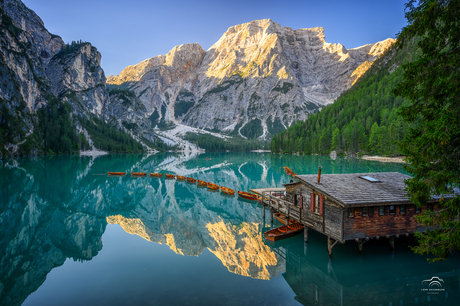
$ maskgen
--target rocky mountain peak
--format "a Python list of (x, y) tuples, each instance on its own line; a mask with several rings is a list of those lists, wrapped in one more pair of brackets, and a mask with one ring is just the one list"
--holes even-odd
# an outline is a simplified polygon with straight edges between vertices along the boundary
[(197, 43), (192, 43), (190, 44), (183, 44), (175, 47), (166, 54), (164, 65), (172, 67), (173, 69), (186, 70), (198, 67), (201, 63), (201, 61), (206, 51)]
[(163, 57), (156, 57), (157, 65), (152, 65), (151, 59), (126, 68), (117, 76), (109, 76), (108, 84), (124, 84), (134, 91), (146, 108), (153, 122), (157, 122), (158, 126), (168, 127), (172, 123), (181, 123), (195, 127), (224, 131), (244, 137), (258, 137), (263, 138), (278, 133), (298, 119), (304, 119), (324, 105), (332, 102), (370, 67), (370, 63), (383, 53), (392, 43), (392, 39), (348, 50), (341, 44), (326, 43), (324, 27), (293, 29), (289, 27), (283, 27), (270, 19), (262, 19), (230, 27), (205, 53), (198, 44), (188, 44), (175, 47)]
[(59, 36), (49, 33), (47, 29), (46, 29), (42, 20), (35, 12), (31, 10), (20, 1), (18, 0), (2, 0), (0, 3), (4, 7), (5, 11), (12, 19), (15, 26), (21, 29), (34, 40), (32, 46), (36, 49), (36, 53), (40, 56), (46, 66), (53, 56), (58, 53), (64, 44), (63, 40)]

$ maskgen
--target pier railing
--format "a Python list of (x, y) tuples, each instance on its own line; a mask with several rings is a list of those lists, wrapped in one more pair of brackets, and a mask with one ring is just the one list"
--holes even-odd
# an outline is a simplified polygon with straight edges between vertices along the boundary
[[(293, 205), (293, 203), (286, 200), (277, 196), (273, 196), (271, 192), (262, 192), (262, 204), (264, 207), (267, 206), (272, 210), (280, 213), (286, 216), (287, 220), (295, 220), (302, 224), (301, 211), (303, 209), (297, 206)], [(265, 211), (264, 214), (265, 216)]]

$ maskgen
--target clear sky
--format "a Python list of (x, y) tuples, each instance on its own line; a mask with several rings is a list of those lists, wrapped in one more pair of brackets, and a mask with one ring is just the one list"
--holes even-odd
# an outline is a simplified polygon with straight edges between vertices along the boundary
[(295, 29), (304, 28), (321, 27), (325, 29), (326, 41), (330, 43), (341, 43), (348, 49), (394, 37), (406, 23), (404, 16), (404, 8), (405, 0), (301, 0), (297, 1), (285, 0), (231, 0), (225, 1), (209, 0), (165, 0), (161, 1), (151, 0), (80, 0), (76, 1), (60, 0), (22, 0), (25, 4), (39, 15), (50, 32), (61, 36), (66, 43), (76, 40), (90, 41), (102, 54), (102, 66), (106, 75), (119, 74), (126, 66), (136, 64), (148, 58), (161, 54), (165, 54), (175, 46), (186, 43), (199, 43), (206, 50), (214, 44), (229, 27), (254, 20), (269, 18), (283, 26)]

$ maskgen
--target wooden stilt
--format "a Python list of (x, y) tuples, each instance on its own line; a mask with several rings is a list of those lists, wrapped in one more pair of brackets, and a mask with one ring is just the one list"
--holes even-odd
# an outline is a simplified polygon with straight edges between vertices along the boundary
[(285, 203), (285, 204), (287, 208), (286, 224), (287, 226), (289, 223), (290, 211), (289, 206), (290, 208), (289, 204)]
[(360, 253), (362, 252), (363, 244), (367, 241), (369, 240), (367, 239), (368, 240), (364, 239), (359, 239), (358, 244), (358, 248)]
[(274, 210), (270, 209), (270, 219), (272, 225), (273, 223), (273, 211)]
[(394, 238), (396, 237), (392, 236), (388, 239), (390, 239), (390, 249), (393, 250), (394, 250), (395, 245), (394, 242), (395, 239)]
[(328, 250), (329, 258), (332, 258), (332, 251), (333, 247), (337, 244), (338, 241), (333, 242), (333, 239), (330, 237), (328, 237)]
[(304, 226), (304, 242), (307, 243), (308, 243), (308, 227), (306, 226)]
[(263, 211), (263, 215), (264, 221), (266, 216), (265, 211), (265, 204), (263, 200), (262, 199)]

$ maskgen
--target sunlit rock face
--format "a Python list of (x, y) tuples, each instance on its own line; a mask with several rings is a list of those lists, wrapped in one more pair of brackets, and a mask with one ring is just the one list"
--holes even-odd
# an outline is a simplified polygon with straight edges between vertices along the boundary
[[(195, 127), (214, 129), (231, 132), (244, 137), (248, 135), (248, 130), (257, 131), (259, 137), (277, 133), (296, 120), (304, 119), (311, 113), (332, 102), (360, 76), (369, 65), (361, 66), (359, 73), (352, 73), (364, 63), (370, 63), (383, 53), (395, 41), (391, 39), (349, 50), (340, 44), (331, 44), (326, 42), (323, 28), (302, 29), (294, 30), (288, 27), (282, 27), (271, 20), (265, 19), (230, 27), (216, 43), (206, 53), (196, 44), (177, 46), (165, 56), (159, 56), (128, 67), (121, 72), (119, 76), (109, 76), (107, 80), (109, 84), (125, 85), (133, 89), (152, 115), (154, 120), (178, 121)], [(170, 60), (177, 57), (181, 60)]]
[(174, 116), (174, 102), (179, 94), (193, 97), (193, 94), (189, 92), (184, 84), (187, 79), (192, 78), (196, 75), (196, 69), (200, 66), (205, 52), (199, 44), (186, 44), (174, 47), (168, 54), (155, 57), (144, 61), (136, 65), (127, 67), (121, 72), (119, 76), (109, 76), (106, 83), (119, 85), (128, 82), (130, 89), (135, 91), (138, 97), (146, 107), (148, 114), (152, 114), (154, 121), (159, 123), (171, 120)]
[[(258, 279), (270, 279), (285, 271), (284, 263), (263, 241), (261, 233), (260, 212), (256, 208), (246, 204), (243, 212), (241, 205), (234, 205), (232, 201), (222, 202), (221, 195), (204, 190), (199, 193), (195, 192), (196, 185), (179, 184), (181, 183), (159, 181), (158, 189), (148, 188), (144, 198), (137, 200), (141, 203), (129, 213), (133, 216), (127, 217), (118, 215), (106, 217), (109, 224), (119, 224), (126, 232), (137, 235), (149, 241), (168, 245), (176, 254), (191, 256), (198, 256), (206, 248), (215, 255), (230, 272)], [(223, 216), (215, 212), (225, 205), (225, 213)], [(185, 194), (187, 194), (186, 200), (177, 201)], [(244, 223), (238, 216), (242, 215), (245, 219)], [(175, 194), (182, 194), (176, 198)]]

